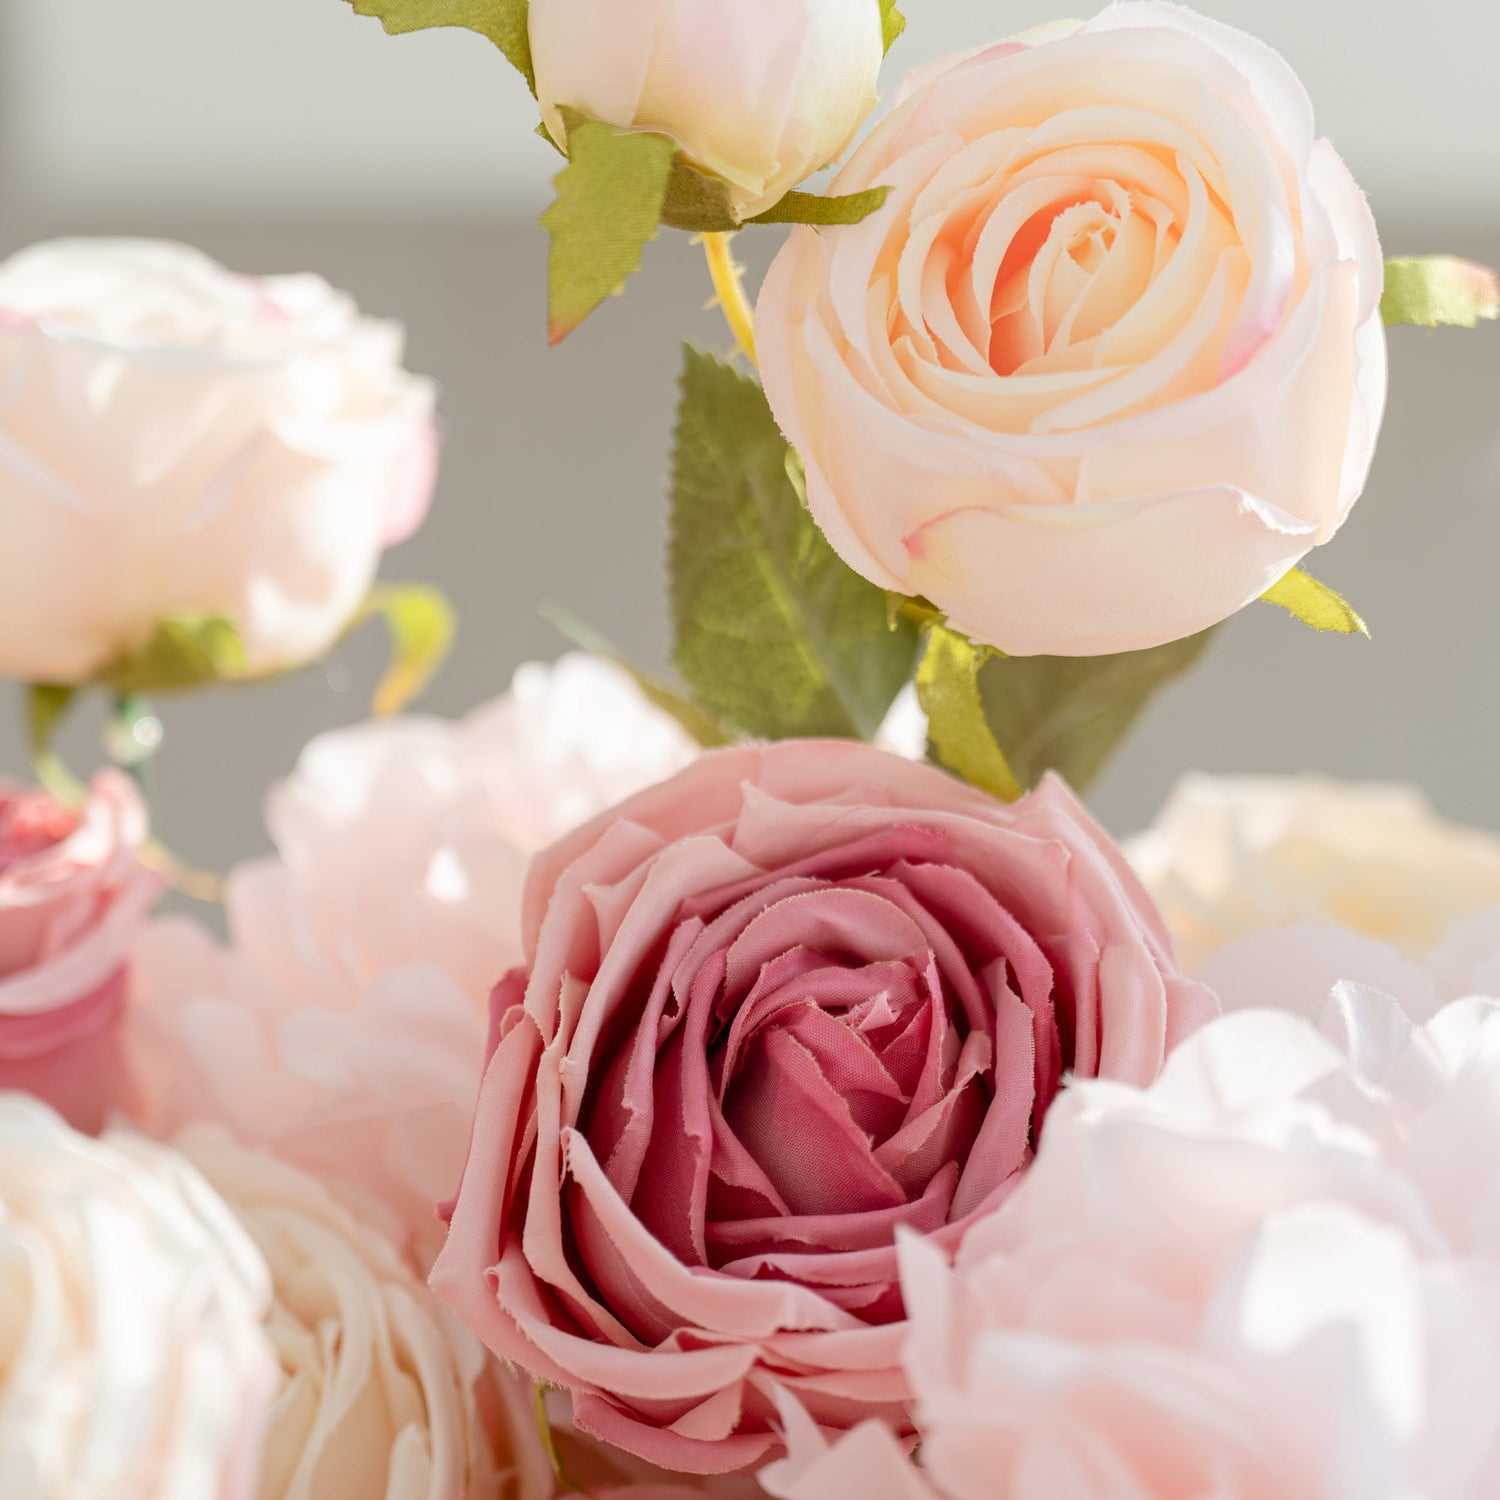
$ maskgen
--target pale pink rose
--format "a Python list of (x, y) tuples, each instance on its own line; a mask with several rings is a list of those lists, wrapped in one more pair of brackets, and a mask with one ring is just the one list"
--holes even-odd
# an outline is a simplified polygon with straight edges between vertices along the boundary
[(1193, 972), (1225, 943), (1268, 929), (1303, 923), (1334, 926), (1396, 948), (1409, 959), (1421, 959), (1456, 923), (1500, 902), (1500, 837), (1440, 819), (1420, 789), (1398, 784), (1342, 782), (1321, 777), (1217, 777), (1194, 773), (1182, 778), (1150, 830), (1124, 847), (1164, 914), (1185, 967)]
[(45, 1099), (83, 1129), (97, 1129), (121, 1085), (117, 1021), (128, 991), (130, 951), (163, 885), (162, 877), (142, 864), (147, 816), (133, 785), (121, 774), (107, 771), (96, 778), (77, 811), (64, 807), (44, 790), (0, 781), (0, 1088), (23, 1089)]
[(1424, 1023), (1452, 1001), (1476, 995), (1500, 995), (1500, 908), (1498, 904), (1454, 924), (1442, 941), (1424, 952), (1402, 951), (1363, 932), (1330, 924), (1300, 923), (1253, 932), (1220, 946), (1200, 967), (1197, 976), (1219, 996), (1225, 1011), (1258, 1008), (1273, 998), (1277, 1007), (1327, 1027), (1345, 988), (1374, 991), (1395, 1001), (1409, 1021)]
[(794, 230), (771, 270), (757, 308), (757, 341), (766, 391), (779, 422), (805, 463), (810, 510), (846, 563), (881, 587), (928, 598), (964, 633), (1014, 654), (1094, 655), (1150, 647), (1205, 629), (1252, 601), (1339, 527), (1364, 485), (1386, 396), (1382, 255), (1366, 203), (1331, 146), (1314, 136), (1312, 109), (1295, 75), (1273, 51), (1231, 28), (1168, 4), (1130, 0), (1083, 24), (1050, 28), (925, 72), (857, 150), (829, 190), (843, 194), (888, 184), (889, 201), (857, 226)]
[(254, 278), (233, 274), (184, 246), (129, 240), (64, 240), (33, 247), (0, 265), (0, 386), (7, 392), (0, 459), (0, 675), (36, 682), (78, 683), (142, 647), (164, 620), (187, 615), (225, 616), (237, 628), (251, 673), (300, 664), (324, 652), (349, 622), (374, 578), (382, 549), (414, 531), (426, 512), (435, 476), (434, 387), (401, 369), (402, 330), (361, 316), (350, 300), (313, 275)]
[(133, 1001), (123, 1033), (134, 1094), (129, 1113), (141, 1127), (162, 1138), (196, 1122), (220, 1122), (248, 1144), (264, 1147), (320, 1179), (425, 1270), (435, 1256), (444, 1234), (435, 1207), (459, 1181), (467, 1148), (469, 1119), (484, 1060), (485, 1023), (473, 1006), (436, 968), (414, 966), (391, 971), (333, 1005), (279, 985), (242, 953), (222, 946), (186, 918), (167, 918), (150, 925), (139, 945)]
[(76, 1133), (38, 1102), (19, 1094), (0, 1094), (0, 1495), (17, 1500), (255, 1500), (260, 1445), (273, 1388), (273, 1359), (259, 1328), (269, 1294), (265, 1265), (228, 1210), (175, 1152), (134, 1137), (110, 1136), (98, 1141)]
[(263, 1445), (258, 1500), (550, 1500), (555, 1484), (531, 1409), (531, 1390), (501, 1370), (421, 1282), (413, 1266), (372, 1226), (347, 1213), (317, 1181), (268, 1155), (242, 1148), (220, 1129), (202, 1128), (183, 1133), (174, 1145), (223, 1198), (264, 1257), (272, 1284), (263, 1327), (280, 1365), (280, 1381)]
[(521, 959), (521, 887), (528, 856), (610, 804), (687, 764), (697, 749), (675, 722), (646, 703), (624, 672), (595, 658), (572, 654), (553, 666), (525, 665), (508, 693), (458, 722), (419, 717), (372, 724), (321, 736), (307, 747), (293, 776), (270, 795), (267, 818), (281, 855), (233, 870), (226, 883), (227, 948), (185, 920), (158, 922), (142, 940), (129, 1033), (133, 1071), (140, 1081), (139, 1118), (157, 1135), (208, 1119), (320, 1177), (427, 1267), (442, 1239), (435, 1206), (458, 1186), (484, 1061), (489, 992), (500, 975)]
[(879, 0), (620, 0), (530, 0), (529, 30), (537, 93), (548, 130), (559, 146), (567, 144), (560, 106), (569, 106), (596, 120), (668, 136), (679, 144), (690, 162), (726, 182), (736, 218), (752, 217), (843, 151), (877, 101), (876, 84), (884, 50)]
[(292, 993), (337, 1006), (374, 977), (415, 964), (435, 967), (481, 1011), (497, 978), (521, 959), (520, 894), (528, 858), (605, 808), (680, 769), (696, 756), (697, 746), (675, 721), (645, 701), (626, 673), (600, 658), (573, 652), (552, 665), (531, 662), (519, 668), (509, 691), (457, 721), (414, 716), (323, 734), (306, 746), (294, 774), (267, 799), (267, 823), (281, 857), (240, 867), (230, 878), (227, 898), (236, 946)]
[(1020, 1192), (966, 1240), (952, 1269), (936, 1247), (912, 1238), (902, 1246), (902, 1277), (912, 1316), (906, 1364), (919, 1399), (920, 1469), (903, 1462), (892, 1435), (871, 1424), (831, 1447), (804, 1414), (787, 1409), (792, 1458), (761, 1477), (782, 1500), (854, 1495), (871, 1500), (1175, 1500), (1212, 1494), (1218, 1500), (1481, 1500), (1500, 1491), (1500, 1411), (1492, 1397), (1500, 1369), (1500, 1007), (1468, 1000), (1415, 1030), (1390, 1003), (1352, 996), (1356, 1061), (1294, 1017), (1260, 1011), (1220, 1019), (1180, 1047), (1149, 1092), (1109, 1083), (1080, 1083), (1053, 1108), (1040, 1154)]
[(1064, 1072), (1150, 1082), (1172, 1045), (1214, 1011), (1211, 996), (1179, 975), (1159, 920), (1118, 854), (1058, 780), (1010, 807), (927, 767), (848, 742), (795, 742), (716, 752), (567, 837), (534, 863), (526, 894), (527, 973), (517, 970), (496, 989), (489, 1061), (460, 1192), (433, 1284), (501, 1357), (572, 1391), (578, 1427), (674, 1470), (720, 1473), (752, 1467), (777, 1450), (775, 1394), (788, 1387), (832, 1430), (877, 1413), (904, 1425), (909, 1388), (898, 1361), (905, 1319), (894, 1241), (903, 1226), (951, 1248), (1016, 1187)]

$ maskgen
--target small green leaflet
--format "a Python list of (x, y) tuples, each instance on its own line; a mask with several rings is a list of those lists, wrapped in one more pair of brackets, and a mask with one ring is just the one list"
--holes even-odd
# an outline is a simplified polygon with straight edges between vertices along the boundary
[(376, 689), (372, 706), (376, 717), (394, 716), (425, 689), (446, 658), (457, 630), (455, 614), (445, 595), (434, 587), (415, 584), (379, 584), (371, 590), (350, 629), (375, 616), (385, 619), (392, 641), (392, 660)]
[(245, 681), (247, 672), (244, 648), (234, 622), (226, 616), (211, 614), (188, 614), (161, 621), (151, 638), (138, 650), (120, 658), (95, 675), (95, 681), (121, 695), (170, 693), (190, 690), (214, 683)]
[(900, 0), (880, 0), (884, 47), (887, 53), (904, 31), (907, 23), (897, 7)]
[(838, 559), (808, 514), (797, 491), (797, 467), (757, 383), (715, 356), (687, 346), (675, 438), (670, 519), (669, 588), (676, 670), (698, 700), (719, 720), (749, 734), (778, 739), (805, 735), (872, 739), (897, 694), (910, 677), (917, 645), (917, 630), (904, 619), (889, 627), (884, 593), (852, 572)]
[(1263, 600), (1285, 609), (1303, 623), (1318, 631), (1370, 635), (1365, 622), (1341, 596), (1302, 570), (1294, 568), (1262, 596)]
[(549, 262), (548, 338), (555, 345), (577, 328), (606, 298), (621, 292), (627, 279), (640, 267), (643, 247), (655, 237), (677, 147), (664, 137), (619, 129), (564, 109), (569, 161), (553, 180), (557, 198), (540, 219), (552, 238)]
[(925, 627), (926, 646), (916, 677), (918, 698), (929, 719), (929, 742), (940, 761), (962, 778), (1003, 801), (1015, 801), (1023, 790), (995, 739), (986, 718), (978, 686), (978, 673), (991, 653), (986, 648), (977, 647), (936, 619)]
[(1122, 654), (1088, 657), (991, 657), (980, 674), (979, 687), (989, 727), (1017, 780), (1027, 789), (1036, 785), (1047, 770), (1056, 770), (1080, 793), (1090, 785), (1154, 694), (1197, 662), (1213, 631), (1208, 631), (1160, 647)]
[(851, 194), (826, 196), (796, 191), (788, 192), (771, 208), (747, 221), (756, 224), (804, 224), (818, 226), (859, 223), (881, 207), (892, 191), (892, 187), (883, 185)]
[[(661, 212), (661, 222), (668, 227), (694, 233), (729, 233), (744, 226), (733, 214), (728, 186), (721, 179), (697, 169), (678, 155), (670, 172)], [(787, 192), (775, 205), (743, 223), (768, 225), (803, 224), (818, 226), (859, 223), (883, 205), (892, 190), (889, 186), (879, 186), (852, 194), (828, 196), (798, 191)]]
[(357, 15), (379, 18), (387, 33), (394, 35), (435, 28), (456, 27), (473, 30), (493, 42), (525, 79), (534, 95), (535, 81), (529, 41), (528, 0), (350, 0)]
[(1386, 262), (1381, 312), (1385, 325), (1447, 326), (1476, 327), (1481, 320), (1500, 318), (1500, 279), (1491, 268), (1451, 256), (1393, 258)]
[(74, 776), (55, 749), (54, 742), (57, 731), (76, 699), (77, 689), (71, 686), (56, 684), (35, 684), (28, 688), (26, 694), (26, 717), (32, 766), (39, 782), (64, 806), (79, 807), (85, 795), (83, 786)]

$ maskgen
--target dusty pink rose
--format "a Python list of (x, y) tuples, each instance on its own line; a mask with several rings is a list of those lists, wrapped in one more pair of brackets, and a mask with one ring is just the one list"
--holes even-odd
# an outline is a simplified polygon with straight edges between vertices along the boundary
[(130, 951), (149, 910), (160, 892), (163, 880), (140, 861), (146, 834), (146, 813), (131, 783), (109, 771), (98, 776), (78, 811), (69, 810), (42, 789), (0, 781), (0, 1087), (37, 1093), (83, 1128), (97, 1128), (116, 1089), (119, 1060), (115, 1023), (127, 996)]
[(578, 1426), (673, 1470), (720, 1473), (755, 1466), (777, 1450), (776, 1394), (787, 1388), (830, 1430), (878, 1413), (904, 1428), (909, 1390), (899, 1360), (904, 1314), (894, 1239), (903, 1226), (949, 1249), (1008, 1196), (1029, 1163), (1039, 1127), (1065, 1072), (1148, 1083), (1175, 1042), (1214, 1010), (1211, 996), (1178, 974), (1163, 927), (1122, 859), (1057, 780), (1010, 808), (932, 769), (858, 744), (796, 741), (718, 752), (584, 827), (535, 860), (525, 896), (528, 963), (499, 986), (469, 1161), (433, 1283), (497, 1354), (572, 1391)]
[(1205, 629), (1254, 599), (1339, 527), (1364, 485), (1386, 396), (1382, 257), (1368, 206), (1332, 147), (1315, 136), (1311, 105), (1293, 72), (1272, 50), (1231, 28), (1171, 5), (1134, 0), (925, 71), (855, 153), (830, 191), (893, 188), (886, 205), (857, 226), (795, 230), (770, 271), (756, 314), (764, 386), (779, 421), (806, 464), (808, 505), (844, 561), (883, 588), (929, 597), (965, 633), (1015, 654), (1093, 655), (1149, 647)]
[(1179, 1048), (1151, 1091), (1085, 1082), (1053, 1111), (1038, 1159), (1021, 1190), (961, 1248), (954, 1267), (931, 1244), (906, 1243), (901, 1272), (912, 1310), (906, 1363), (917, 1397), (921, 1468), (908, 1464), (893, 1434), (872, 1422), (831, 1447), (802, 1413), (787, 1405), (791, 1459), (761, 1477), (781, 1500), (855, 1496), (867, 1500), (1328, 1500), (1484, 1500), (1500, 1491), (1500, 1222), (1493, 1211), (1500, 1194), (1500, 1010), (1493, 1001), (1460, 1001), (1417, 1029), (1392, 1001), (1351, 991), (1343, 995), (1338, 1047), (1300, 1018), (1262, 1011), (1221, 1018)]

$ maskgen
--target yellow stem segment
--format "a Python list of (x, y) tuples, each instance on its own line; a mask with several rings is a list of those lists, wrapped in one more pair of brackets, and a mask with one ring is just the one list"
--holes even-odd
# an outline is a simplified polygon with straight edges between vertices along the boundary
[(734, 261), (731, 248), (733, 232), (705, 233), (701, 238), (717, 298), (738, 347), (753, 365), (757, 364), (754, 334), (753, 311), (742, 284), (743, 268)]

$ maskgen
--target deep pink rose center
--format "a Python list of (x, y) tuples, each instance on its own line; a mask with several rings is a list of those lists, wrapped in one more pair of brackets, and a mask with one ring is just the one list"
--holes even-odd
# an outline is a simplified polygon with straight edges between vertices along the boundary
[[(1041, 946), (987, 889), (952, 861), (945, 839), (927, 830), (903, 826), (698, 902), (682, 912), (651, 965), (637, 974), (626, 1023), (601, 1050), (599, 1079), (581, 1119), (583, 1133), (613, 1186), (641, 1222), (682, 1261), (740, 1277), (801, 1281), (869, 1323), (902, 1317), (892, 1246), (899, 1225), (937, 1235), (991, 1206), (1023, 1170), (1072, 1048), (1065, 1024), (1072, 1002)], [(607, 1285), (619, 1272), (585, 1228), (577, 1247), (585, 1268)], [(575, 1195), (576, 1217), (588, 1222), (588, 1207)], [(661, 1336), (661, 1327), (640, 1326), (640, 1337)]]

